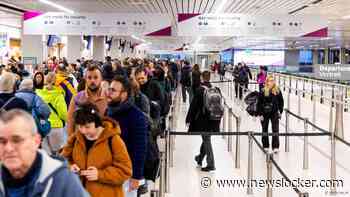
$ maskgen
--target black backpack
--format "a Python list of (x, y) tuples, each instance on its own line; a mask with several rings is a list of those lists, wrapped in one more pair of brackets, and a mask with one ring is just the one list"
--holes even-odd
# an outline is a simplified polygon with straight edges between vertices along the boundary
[(216, 87), (211, 87), (209, 88), (205, 86), (201, 86), (204, 88), (203, 101), (203, 109), (204, 113), (209, 113), (209, 116), (210, 120), (221, 120), (224, 114), (224, 110), (223, 101), (222, 95), (220, 89)]
[(189, 67), (184, 67), (186, 68), (182, 68), (181, 73), (181, 81), (180, 81), (182, 85), (187, 86), (185, 87), (190, 87), (191, 85), (191, 68)]
[(246, 111), (247, 111), (249, 115), (253, 116), (257, 116), (259, 115), (258, 106), (259, 92), (255, 91), (250, 93), (244, 98), (244, 101), (247, 105)]

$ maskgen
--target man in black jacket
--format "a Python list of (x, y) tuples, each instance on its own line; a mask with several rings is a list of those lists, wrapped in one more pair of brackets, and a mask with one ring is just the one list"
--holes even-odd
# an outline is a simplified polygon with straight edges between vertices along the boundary
[(190, 103), (192, 100), (192, 98), (193, 96), (191, 92), (191, 75), (192, 69), (189, 62), (185, 61), (184, 64), (184, 65), (181, 70), (181, 77), (180, 82), (182, 86), (182, 92), (183, 102), (186, 103), (186, 92), (188, 92), (190, 99)]
[[(209, 88), (213, 86), (210, 83), (210, 72), (205, 70), (202, 74), (202, 82), (201, 86), (196, 91), (192, 102), (191, 102), (189, 110), (187, 114), (186, 120), (186, 124), (189, 124), (189, 132), (219, 132), (220, 128), (220, 120), (218, 121), (211, 120), (208, 113), (203, 110), (204, 108), (204, 92), (206, 87)], [(211, 171), (215, 170), (215, 164), (212, 146), (211, 141), (211, 135), (202, 135), (202, 143), (200, 149), (200, 154), (195, 157), (195, 160), (200, 167), (204, 158), (206, 155), (207, 166), (200, 169), (203, 171)]]

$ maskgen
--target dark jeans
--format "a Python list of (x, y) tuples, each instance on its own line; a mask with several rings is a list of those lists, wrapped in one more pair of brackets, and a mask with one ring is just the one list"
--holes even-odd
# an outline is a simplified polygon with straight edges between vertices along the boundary
[(206, 160), (208, 168), (209, 167), (215, 167), (215, 163), (214, 159), (213, 150), (211, 142), (211, 136), (209, 135), (202, 135), (202, 145), (201, 143), (199, 158), (201, 162), (204, 158), (206, 155)]
[(192, 97), (193, 95), (192, 94), (191, 87), (187, 87), (183, 85), (182, 86), (182, 95), (183, 101), (185, 104), (187, 97), (186, 93), (187, 91), (189, 95), (190, 103), (192, 101)]
[[(241, 101), (243, 97), (243, 90), (244, 84), (240, 83), (237, 83), (238, 89), (238, 97)], [(236, 93), (236, 97), (237, 99), (237, 95)]]
[[(262, 125), (262, 130), (263, 134), (268, 132), (269, 121), (271, 120), (272, 128), (272, 132), (275, 133), (279, 133), (279, 117), (277, 112), (272, 114), (267, 115), (263, 115), (264, 119), (261, 123)], [(278, 149), (280, 144), (279, 141), (279, 136), (273, 136), (272, 139), (272, 147), (273, 149), (277, 148)], [(269, 148), (269, 137), (267, 136), (262, 136), (262, 141), (264, 149), (265, 148)]]

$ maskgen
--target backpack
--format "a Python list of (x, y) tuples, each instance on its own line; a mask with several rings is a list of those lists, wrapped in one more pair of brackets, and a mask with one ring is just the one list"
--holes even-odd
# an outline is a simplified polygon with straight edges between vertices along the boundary
[(42, 138), (44, 138), (50, 133), (51, 129), (51, 125), (48, 119), (41, 119), (41, 118), (37, 110), (34, 105), (35, 105), (36, 101), (37, 95), (34, 95), (33, 98), (31, 106), (31, 113), (35, 121), (38, 131)]
[(246, 111), (247, 111), (249, 115), (253, 116), (257, 116), (259, 115), (258, 106), (259, 92), (255, 91), (250, 93), (244, 98), (244, 101), (247, 105)]
[(14, 97), (16, 96), (12, 97), (5, 103), (3, 105), (0, 109), (0, 114), (1, 114), (7, 111), (6, 108), (16, 97)]
[(161, 116), (165, 116), (169, 113), (171, 104), (172, 104), (171, 91), (169, 86), (168, 85), (167, 81), (156, 81), (159, 83), (161, 90), (161, 92), (164, 97), (164, 102), (161, 107)]
[(209, 88), (205, 86), (201, 86), (206, 90), (204, 90), (203, 99), (203, 112), (209, 114), (209, 119), (212, 120), (221, 120), (221, 119), (224, 114), (224, 108), (222, 102), (222, 95), (220, 89), (216, 87), (211, 87)]

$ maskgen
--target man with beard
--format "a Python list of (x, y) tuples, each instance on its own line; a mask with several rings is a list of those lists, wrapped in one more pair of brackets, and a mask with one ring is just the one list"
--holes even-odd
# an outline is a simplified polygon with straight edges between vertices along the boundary
[(141, 182), (144, 178), (144, 165), (146, 157), (147, 152), (148, 132), (148, 124), (145, 116), (132, 102), (130, 98), (131, 92), (131, 86), (130, 82), (127, 78), (120, 76), (116, 76), (112, 81), (108, 89), (108, 103), (107, 116), (115, 120), (119, 123), (122, 132), (121, 136), (127, 147), (128, 152), (132, 163), (132, 176), (130, 180), (124, 185), (126, 197), (136, 197), (138, 187), (143, 184)]
[(84, 77), (86, 82), (86, 86), (85, 90), (79, 92), (71, 101), (70, 106), (69, 104), (68, 114), (67, 129), (68, 135), (69, 135), (73, 134), (75, 130), (74, 125), (73, 114), (79, 104), (88, 102), (93, 103), (98, 107), (99, 111), (102, 116), (104, 115), (107, 108), (107, 99), (102, 87), (102, 73), (100, 69), (97, 65), (92, 64), (88, 66)]

